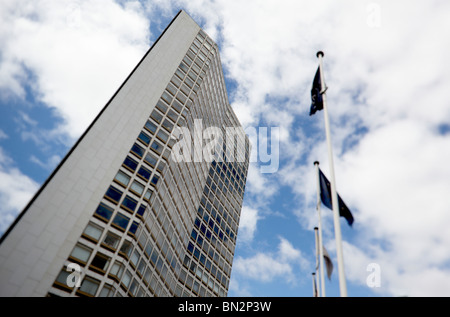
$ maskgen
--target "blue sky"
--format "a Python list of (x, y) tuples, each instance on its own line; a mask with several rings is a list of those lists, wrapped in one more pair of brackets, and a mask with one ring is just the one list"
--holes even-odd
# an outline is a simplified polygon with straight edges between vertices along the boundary
[[(6, 229), (179, 10), (185, 9), (219, 45), (230, 102), (244, 127), (258, 130), (266, 126), (279, 143), (277, 154), (279, 168), (271, 173), (261, 173), (262, 161), (253, 162), (250, 167), (229, 292), (229, 296), (312, 296), (311, 275), (315, 265), (313, 228), (317, 225), (314, 161), (319, 160), (324, 174), (329, 174), (323, 112), (309, 116), (311, 82), (318, 64), (316, 51), (325, 51), (324, 66), (331, 125), (337, 189), (356, 219), (352, 229), (341, 219), (348, 296), (450, 296), (450, 214), (448, 210), (450, 187), (450, 106), (449, 102), (450, 68), (446, 54), (450, 48), (450, 41), (444, 34), (450, 27), (446, 14), (450, 8), (448, 1), (331, 1), (266, 0), (90, 1), (6, 1), (0, 3), (0, 232)], [(328, 296), (340, 296), (332, 214), (323, 206), (324, 243), (332, 258), (335, 269), (325, 288)], [(372, 262), (380, 267), (381, 287), (370, 287), (367, 283)]]

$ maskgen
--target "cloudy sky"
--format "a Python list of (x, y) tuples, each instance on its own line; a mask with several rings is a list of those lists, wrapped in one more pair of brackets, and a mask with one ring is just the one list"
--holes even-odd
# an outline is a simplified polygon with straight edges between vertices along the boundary
[[(179, 10), (184, 9), (219, 45), (231, 105), (245, 128), (261, 131), (266, 127), (279, 167), (267, 173), (262, 155), (250, 167), (229, 292), (229, 296), (312, 296), (311, 277), (315, 264), (313, 227), (317, 226), (315, 173), (313, 162), (317, 160), (325, 174), (329, 174), (328, 156), (325, 137), (323, 111), (309, 117), (311, 83), (318, 64), (315, 52), (323, 50), (337, 189), (355, 217), (352, 229), (341, 219), (345, 268), (349, 296), (450, 296), (450, 84), (450, 64), (447, 60), (450, 44), (449, 1), (403, 1), (263, 0), (115, 1), (5, 0), (0, 5), (0, 233), (6, 229)], [(326, 281), (327, 296), (339, 296), (334, 228), (331, 211), (322, 207), (324, 243), (336, 266), (330, 281)], [(374, 267), (379, 268), (380, 286), (370, 283)]]

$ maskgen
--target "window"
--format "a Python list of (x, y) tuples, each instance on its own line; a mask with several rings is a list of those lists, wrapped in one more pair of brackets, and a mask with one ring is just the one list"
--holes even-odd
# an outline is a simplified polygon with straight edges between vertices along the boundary
[(159, 142), (155, 141), (153, 141), (153, 144), (152, 142), (151, 147), (156, 153), (161, 154), (163, 148), (161, 144)]
[(177, 69), (175, 73), (180, 79), (183, 79), (185, 75), (180, 69)]
[(145, 128), (150, 131), (150, 132), (155, 133), (157, 129), (157, 127), (154, 123), (149, 120), (148, 120), (145, 125)]
[(126, 288), (128, 288), (128, 286), (130, 283), (132, 277), (131, 273), (127, 270), (122, 279), (122, 285)]
[(142, 257), (137, 267), (137, 271), (140, 275), (141, 276), (142, 276), (146, 267), (146, 263), (144, 257)]
[[(188, 74), (189, 77), (194, 81), (196, 80), (197, 76), (193, 71), (190, 71)], [(197, 60), (196, 61), (197, 63)]]
[(134, 266), (132, 267), (136, 267), (138, 260), (139, 262), (140, 256), (140, 255), (137, 249), (138, 248), (136, 248), (133, 253), (130, 259), (130, 263)]
[[(139, 176), (144, 179), (147, 183), (151, 175), (151, 171), (148, 169), (142, 166), (141, 166), (137, 174)], [(146, 161), (148, 156), (147, 154)], [(143, 188), (142, 189), (143, 191)]]
[(190, 242), (189, 242), (188, 246), (188, 250), (191, 254), (193, 252), (194, 248), (193, 244)]
[(148, 266), (144, 274), (144, 278), (143, 279), (145, 284), (148, 285), (149, 281), (150, 281), (151, 273), (151, 268), (149, 267)]
[(186, 64), (190, 66), (192, 62), (192, 60), (187, 56), (186, 55), (183, 59), (183, 60)]
[(134, 236), (136, 233), (139, 226), (139, 223), (135, 221), (134, 220), (130, 227), (128, 233)]
[(136, 181), (134, 181), (131, 186), (130, 189), (132, 191), (136, 194), (140, 196), (141, 196), (144, 190), (144, 186), (138, 182)]
[(165, 143), (166, 143), (169, 137), (168, 135), (165, 131), (160, 129), (157, 134), (157, 137)]
[(96, 242), (99, 240), (101, 235), (103, 231), (103, 229), (99, 226), (95, 224), (90, 222), (86, 227), (82, 234), (84, 238)]
[(165, 103), (160, 100), (159, 100), (156, 105), (156, 108), (162, 112), (163, 114), (167, 112), (168, 107)]
[(173, 122), (177, 122), (178, 118), (178, 114), (174, 111), (171, 108), (167, 114), (167, 118), (168, 116)]
[(108, 221), (110, 220), (113, 213), (113, 209), (109, 207), (102, 203), (100, 203), (100, 204), (96, 210), (94, 216), (95, 216), (100, 219), (107, 222)]
[(146, 233), (145, 234), (145, 230), (142, 230), (139, 237), (138, 242), (141, 247), (142, 250), (146, 244), (148, 237)]
[(161, 160), (157, 167), (157, 169), (161, 174), (164, 169), (166, 165), (162, 160)]
[(130, 171), (134, 172), (137, 167), (138, 163), (134, 160), (131, 158), (127, 156), (127, 157), (123, 163), (123, 166), (130, 170)]
[(138, 157), (142, 157), (144, 155), (145, 151), (142, 147), (135, 143), (131, 149), (131, 152), (138, 156)]
[(158, 123), (160, 123), (162, 119), (162, 116), (158, 111), (154, 110), (153, 111), (151, 114), (151, 118), (157, 122)]
[(150, 143), (150, 139), (151, 139), (146, 133), (142, 132), (141, 132), (138, 137), (138, 139), (147, 145)]
[(112, 278), (116, 280), (120, 280), (124, 270), (124, 265), (117, 261), (115, 261), (110, 270), (109, 274)]
[[(197, 74), (200, 73), (200, 68), (195, 62), (192, 68), (193, 68), (193, 69)], [(198, 63), (198, 60), (197, 61)]]
[(122, 191), (119, 190), (113, 186), (110, 186), (105, 194), (105, 198), (112, 202), (117, 204), (119, 201), (122, 195)]
[(99, 294), (99, 297), (113, 297), (114, 295), (114, 288), (110, 285), (105, 284)]
[(93, 259), (91, 263), (89, 268), (94, 271), (98, 273), (102, 274), (106, 273), (110, 260), (110, 258), (103, 254), (99, 253), (97, 253)]
[(155, 166), (157, 162), (157, 159), (153, 154), (149, 153), (148, 153), (145, 158), (144, 161), (153, 167)]
[(132, 249), (132, 245), (130, 241), (126, 240), (125, 239), (119, 251), (120, 254), (128, 258), (130, 256)]
[(121, 171), (119, 171), (116, 175), (114, 180), (121, 185), (125, 187), (128, 185), (130, 178), (131, 177)]
[(180, 78), (178, 78), (174, 75), (171, 80), (171, 82), (177, 86), (178, 87), (180, 86), (181, 82), (179, 79)]
[(144, 214), (147, 207), (146, 205), (142, 204), (141, 204), (138, 209), (136, 214), (138, 215), (136, 216), (143, 217)]
[(94, 279), (87, 276), (86, 276), (82, 283), (78, 292), (82, 293), (82, 295), (93, 296), (95, 295), (98, 289), (100, 282)]
[[(181, 110), (183, 106), (176, 100), (175, 100), (172, 105), (173, 108), (179, 113), (181, 113)], [(180, 92), (178, 95), (182, 95)], [(184, 96), (183, 98), (185, 98)], [(184, 104), (184, 101), (183, 102)]]
[(135, 209), (137, 205), (137, 201), (134, 199), (128, 196), (126, 196), (123, 201), (121, 206), (126, 210), (132, 213), (134, 213)]
[(187, 67), (184, 63), (180, 63), (179, 67), (186, 73), (189, 71), (189, 67)]
[(116, 235), (111, 232), (107, 232), (104, 239), (101, 245), (112, 251), (114, 251), (116, 250), (118, 246), (120, 241), (120, 237)]
[[(181, 87), (181, 91), (186, 95), (188, 96), (190, 92), (190, 90), (184, 83)], [(190, 77), (186, 78), (189, 79), (189, 78)]]
[(170, 95), (175, 95), (177, 89), (170, 83), (169, 83), (166, 88), (168, 92), (169, 91), (172, 94)]
[(151, 183), (152, 185), (156, 186), (157, 183), (159, 179), (159, 176), (156, 175), (152, 178)]
[(72, 251), (69, 257), (69, 259), (70, 259), (76, 262), (84, 265), (87, 263), (90, 256), (92, 252), (92, 249), (80, 244), (77, 244)]
[(186, 84), (191, 88), (193, 87), (194, 83), (188, 76), (185, 81)]
[(169, 93), (166, 92), (168, 91), (164, 91), (161, 97), (161, 98), (169, 104), (170, 104), (173, 98), (172, 97)]
[(57, 277), (55, 281), (54, 286), (65, 291), (69, 291), (70, 292), (73, 288), (68, 286), (67, 283), (69, 279), (72, 283), (73, 281), (73, 277), (70, 276), (71, 273), (65, 270), (67, 269), (63, 268)]
[(129, 288), (129, 291), (132, 295), (133, 297), (135, 294), (137, 289), (138, 283), (137, 285), (137, 280), (135, 279), (134, 278)]
[(113, 220), (112, 223), (113, 226), (120, 230), (125, 231), (126, 228), (130, 219), (131, 218), (127, 217), (120, 213), (117, 213), (117, 214)]
[(166, 148), (163, 154), (163, 158), (167, 161), (169, 160), (169, 155), (170, 157), (171, 152), (170, 150)]
[(165, 119), (163, 123), (162, 122), (162, 126), (168, 131), (171, 132), (173, 128), (174, 125), (169, 120)]
[(184, 118), (180, 118), (178, 122), (178, 125), (182, 127), (185, 127), (186, 125), (186, 120), (185, 122)]
[(149, 189), (148, 189), (145, 194), (144, 197), (145, 200), (149, 201), (151, 197), (153, 192)]
[(198, 248), (196, 248), (195, 247), (194, 252), (193, 254), (195, 258), (199, 259), (200, 255), (200, 252)]
[(198, 53), (198, 49), (195, 45), (191, 45), (190, 49), (196, 54)]
[(149, 258), (153, 250), (153, 246), (151, 241), (149, 240), (145, 248), (144, 252), (147, 257), (148, 258)]

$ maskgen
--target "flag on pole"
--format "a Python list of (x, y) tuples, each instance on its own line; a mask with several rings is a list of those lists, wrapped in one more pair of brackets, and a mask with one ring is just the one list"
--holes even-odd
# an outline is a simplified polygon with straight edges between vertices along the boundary
[(323, 109), (323, 100), (321, 92), (321, 81), (320, 66), (317, 70), (313, 81), (313, 85), (311, 91), (311, 101), (310, 116), (314, 114), (315, 114), (315, 112)]
[[(325, 262), (325, 266), (327, 271), (327, 276), (329, 280), (331, 280), (331, 276), (333, 269), (333, 264), (331, 260), (331, 258), (325, 247), (322, 243), (322, 250), (323, 258)], [(314, 229), (315, 230), (316, 242), (316, 271), (319, 271), (319, 264), (320, 254), (319, 247), (320, 249), (319, 242), (319, 238), (317, 233), (318, 229), (316, 226)]]
[(325, 267), (326, 265), (328, 279), (331, 280), (331, 276), (333, 269), (333, 264), (331, 260), (331, 258), (328, 253), (325, 247), (323, 245), (323, 255), (325, 262)]
[[(320, 186), (320, 194), (322, 203), (327, 207), (333, 211), (332, 205), (331, 194), (331, 187), (330, 183), (326, 177), (319, 168)], [(345, 218), (350, 226), (352, 226), (354, 219), (349, 209), (338, 194), (338, 206), (340, 216)]]
[(315, 273), (312, 273), (312, 277), (313, 289), (313, 297), (319, 297), (318, 289), (317, 287)]

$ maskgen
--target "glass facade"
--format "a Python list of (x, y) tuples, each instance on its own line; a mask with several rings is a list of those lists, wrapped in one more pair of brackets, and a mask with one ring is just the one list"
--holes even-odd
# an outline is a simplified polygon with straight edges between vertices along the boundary
[[(48, 294), (82, 296), (227, 296), (249, 161), (249, 143), (228, 101), (217, 45), (201, 30), (200, 30), (135, 140), (98, 205), (72, 252), (50, 290)], [(68, 266), (75, 261), (81, 268), (79, 285), (67, 286)], [(183, 160), (174, 159), (174, 153), (182, 140), (191, 146), (183, 148)], [(180, 131), (188, 132), (180, 136)]]

